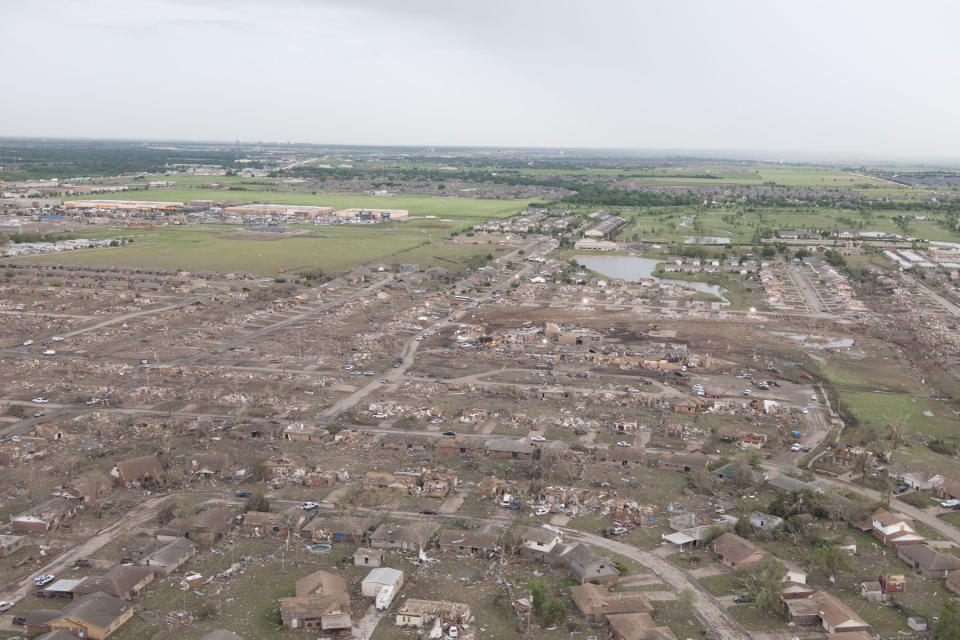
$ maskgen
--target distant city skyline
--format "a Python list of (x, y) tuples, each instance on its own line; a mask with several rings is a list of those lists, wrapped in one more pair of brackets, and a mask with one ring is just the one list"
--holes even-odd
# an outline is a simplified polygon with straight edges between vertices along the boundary
[(790, 160), (842, 159), (960, 160), (960, 89), (955, 70), (960, 44), (952, 33), (960, 8), (948, 2), (924, 2), (908, 7), (888, 1), (781, 3), (688, 1), (668, 4), (647, 2), (491, 2), (463, 4), (425, 0), (398, 3), (381, 0), (280, 0), (269, 5), (248, 0), (157, 0), (78, 3), (56, 0), (40, 3), (1, 3), (0, 53), (5, 61), (5, 89), (0, 98), (0, 136), (313, 143), (346, 145), (648, 150), (652, 152), (710, 154)]

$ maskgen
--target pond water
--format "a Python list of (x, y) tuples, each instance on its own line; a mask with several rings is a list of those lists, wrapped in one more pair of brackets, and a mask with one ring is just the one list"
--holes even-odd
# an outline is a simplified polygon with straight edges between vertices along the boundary
[(686, 236), (684, 242), (686, 244), (717, 245), (725, 245), (731, 242), (731, 237), (700, 236)]
[(608, 277), (632, 282), (636, 282), (642, 279), (651, 278), (656, 281), (668, 283), (714, 295), (721, 299), (726, 305), (730, 302), (723, 296), (724, 288), (701, 282), (692, 282), (655, 277), (652, 274), (660, 260), (634, 256), (612, 255), (601, 256), (585, 255), (579, 255), (574, 257), (577, 263), (589, 269)]

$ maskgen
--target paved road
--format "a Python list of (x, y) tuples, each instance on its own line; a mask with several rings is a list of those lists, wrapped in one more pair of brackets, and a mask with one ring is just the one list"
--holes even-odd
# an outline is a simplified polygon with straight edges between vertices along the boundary
[[(60, 408), (46, 412), (44, 416), (25, 419), (2, 428), (0, 428), (0, 438), (18, 435), (35, 426), (41, 424), (59, 416), (72, 412), (74, 408), (68, 406), (64, 406)], [(37, 408), (39, 406), (32, 403), (12, 402), (12, 404)]]
[(912, 276), (902, 271), (901, 276), (908, 282), (912, 284), (927, 295), (944, 309), (948, 313), (955, 317), (960, 317), (960, 307), (939, 294), (935, 292)]

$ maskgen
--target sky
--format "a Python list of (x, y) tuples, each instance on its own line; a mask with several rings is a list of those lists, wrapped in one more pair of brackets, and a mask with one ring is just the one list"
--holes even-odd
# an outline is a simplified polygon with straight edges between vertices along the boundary
[(960, 36), (960, 3), (943, 1), (835, 0), (830, 1), (648, 0), (269, 0), (0, 0), (0, 136), (268, 141), (334, 144), (784, 151), (889, 158), (960, 158)]

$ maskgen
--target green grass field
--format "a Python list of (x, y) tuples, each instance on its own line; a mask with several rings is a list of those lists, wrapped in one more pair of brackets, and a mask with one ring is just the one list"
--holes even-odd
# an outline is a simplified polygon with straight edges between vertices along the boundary
[[(419, 195), (399, 195), (391, 197), (370, 196), (361, 194), (286, 191), (226, 190), (211, 190), (195, 188), (176, 188), (119, 194), (118, 198), (130, 200), (153, 200), (186, 202), (192, 200), (210, 200), (246, 203), (253, 202), (266, 202), (274, 204), (288, 204), (330, 206), (338, 209), (358, 207), (396, 209), (407, 209), (412, 216), (435, 216), (441, 218), (469, 218), (473, 219), (502, 218), (516, 214), (530, 203), (525, 200), (492, 200), (461, 198), (443, 198)], [(84, 196), (76, 199), (103, 199), (102, 193), (89, 196)]]
[[(842, 410), (853, 414), (861, 424), (869, 425), (883, 432), (887, 430), (889, 422), (904, 418), (905, 433), (921, 434), (926, 437), (936, 437), (941, 438), (956, 435), (957, 417), (945, 404), (937, 400), (926, 398), (914, 398), (909, 396), (867, 392), (847, 391), (840, 391), (839, 396)], [(928, 411), (933, 417), (923, 414)]]
[[(26, 261), (172, 268), (180, 268), (193, 271), (207, 269), (225, 272), (240, 270), (266, 276), (275, 276), (282, 272), (306, 268), (318, 268), (329, 274), (345, 271), (370, 261), (399, 262), (417, 262), (432, 257), (428, 248), (395, 260), (387, 260), (431, 242), (426, 234), (382, 231), (370, 226), (351, 227), (319, 227), (316, 233), (324, 237), (284, 237), (274, 240), (239, 239), (234, 235), (226, 235), (233, 227), (164, 228), (138, 233), (135, 243), (122, 247), (33, 256), (21, 259)], [(439, 255), (448, 255), (448, 246), (435, 243)], [(466, 258), (476, 253), (464, 249), (462, 255)], [(123, 230), (119, 235), (132, 235)]]

